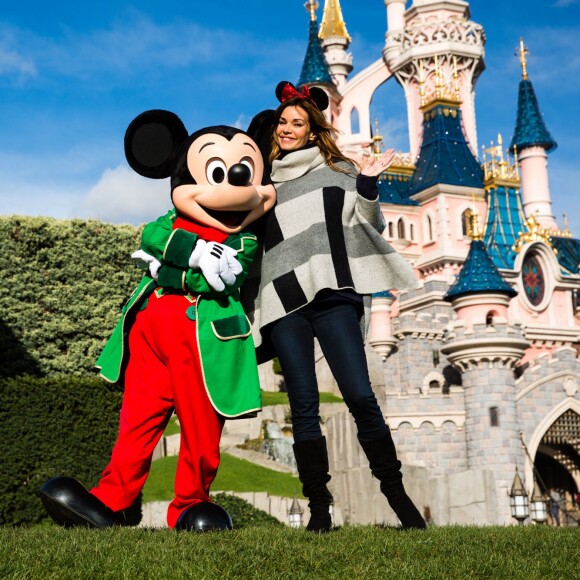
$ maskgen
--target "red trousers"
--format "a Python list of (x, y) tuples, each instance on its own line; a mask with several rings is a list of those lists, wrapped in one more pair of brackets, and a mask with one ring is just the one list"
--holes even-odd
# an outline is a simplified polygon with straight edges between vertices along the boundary
[(129, 335), (129, 359), (125, 374), (125, 387), (120, 417), (119, 433), (109, 464), (105, 469), (98, 485), (90, 491), (113, 511), (127, 509), (137, 498), (149, 474), (152, 454), (174, 410), (180, 423), (181, 441), (175, 480), (175, 496), (168, 509), (167, 520), (169, 527), (174, 527), (183, 509), (201, 501), (210, 501), (209, 490), (217, 472), (220, 460), (219, 445), (224, 420), (214, 409), (206, 393), (196, 339), (196, 322), (192, 313), (193, 299), (180, 295), (167, 295), (159, 297), (153, 294), (144, 310), (139, 312)]

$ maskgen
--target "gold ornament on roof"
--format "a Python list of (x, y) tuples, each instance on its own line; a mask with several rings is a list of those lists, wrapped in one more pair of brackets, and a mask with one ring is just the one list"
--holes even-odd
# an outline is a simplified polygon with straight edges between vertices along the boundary
[(569, 229), (568, 218), (566, 213), (563, 213), (564, 229), (565, 230), (560, 230), (552, 231), (552, 235), (558, 237), (569, 238), (573, 237)]
[(558, 253), (556, 248), (553, 247), (551, 239), (552, 231), (546, 228), (541, 227), (534, 213), (525, 220), (524, 226), (527, 231), (517, 233), (519, 236), (512, 248), (513, 251), (517, 253), (527, 244), (535, 242), (542, 242), (552, 249), (555, 255)]
[(378, 118), (375, 118), (375, 133), (372, 138), (373, 144), (372, 148), (373, 150), (373, 156), (378, 159), (382, 153), (382, 149), (381, 144), (383, 139), (379, 132)]
[(477, 211), (474, 208), (469, 215), (468, 232), (469, 235), (473, 241), (481, 241), (484, 237), (484, 233), (479, 221), (479, 216)]
[(319, 8), (319, 4), (317, 0), (307, 0), (304, 5), (305, 9), (310, 13), (310, 17), (311, 21), (315, 21), (317, 20), (316, 16), (316, 12)]
[(519, 49), (516, 51), (515, 55), (519, 57), (520, 62), (522, 69), (522, 79), (526, 80), (528, 79), (527, 68), (527, 55), (529, 52), (528, 48), (525, 46), (522, 37), (520, 39)]
[[(509, 157), (509, 151), (506, 149), (504, 158), (503, 141), (501, 134), (498, 134), (498, 144), (494, 145), (492, 140), (490, 147), (482, 146), (483, 156), (484, 183), (487, 189), (500, 183), (509, 187), (519, 187), (520, 180), (519, 175), (519, 165), (516, 147), (513, 151), (514, 162), (511, 163)], [(489, 161), (487, 155), (490, 155)]]
[(440, 56), (435, 53), (434, 60), (434, 88), (426, 93), (425, 87), (427, 76), (424, 74), (422, 61), (419, 59), (419, 88), (421, 104), (421, 109), (425, 111), (432, 108), (435, 105), (441, 104), (447, 106), (447, 114), (456, 115), (456, 108), (461, 105), (459, 76), (457, 68), (457, 59), (455, 55), (450, 60), (453, 70), (450, 83), (445, 82)]
[(343, 18), (339, 0), (326, 0), (324, 7), (323, 16), (320, 28), (319, 38), (323, 39), (334, 38), (338, 37), (347, 39), (350, 43), (351, 38), (347, 31), (345, 22)]

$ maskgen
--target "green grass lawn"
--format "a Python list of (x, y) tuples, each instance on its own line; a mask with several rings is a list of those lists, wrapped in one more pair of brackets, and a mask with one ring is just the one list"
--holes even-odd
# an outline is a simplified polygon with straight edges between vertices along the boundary
[[(283, 404), (288, 405), (288, 397), (287, 393), (281, 392), (262, 391), (262, 402), (263, 406), (269, 406)], [(344, 403), (343, 399), (334, 395), (334, 394), (326, 392), (320, 392), (320, 403)]]
[[(212, 492), (223, 491), (248, 492), (250, 491), (267, 492), (271, 495), (293, 497), (295, 493), (301, 498), (301, 485), (296, 477), (288, 473), (277, 472), (227, 454), (223, 452), (218, 474), (211, 488)], [(143, 489), (143, 502), (171, 500), (173, 496), (174, 479), (177, 462), (177, 457), (164, 457), (153, 462), (150, 475)]]
[(578, 579), (580, 567), (580, 529), (542, 526), (476, 527), (442, 527), (419, 531), (400, 531), (367, 526), (345, 527), (324, 535), (316, 535), (300, 530), (262, 525), (228, 532), (196, 533), (121, 528), (104, 530), (66, 529), (50, 526), (28, 528), (0, 528), (0, 578), (21, 579), (92, 579), (96, 578), (129, 579), (276, 579), (480, 579)]

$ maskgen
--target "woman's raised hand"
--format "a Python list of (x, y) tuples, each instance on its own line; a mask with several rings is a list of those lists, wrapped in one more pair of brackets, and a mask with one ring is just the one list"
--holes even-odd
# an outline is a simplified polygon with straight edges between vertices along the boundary
[(361, 174), (369, 176), (377, 176), (388, 169), (393, 162), (395, 154), (395, 149), (389, 149), (377, 158), (373, 156), (364, 164), (361, 170)]

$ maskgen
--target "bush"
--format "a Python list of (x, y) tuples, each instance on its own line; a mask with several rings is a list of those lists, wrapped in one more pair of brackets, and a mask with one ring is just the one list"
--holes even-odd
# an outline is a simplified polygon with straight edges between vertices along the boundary
[(278, 520), (262, 510), (256, 508), (244, 500), (233, 495), (222, 493), (212, 494), (212, 499), (226, 510), (232, 518), (233, 524), (235, 529), (239, 529), (254, 526), (258, 526), (266, 524), (283, 527), (285, 526)]
[(120, 310), (143, 274), (129, 256), (139, 246), (140, 228), (107, 224), (96, 221), (72, 220), (56, 220), (49, 217), (0, 217), (0, 270), (2, 274), (4, 291), (0, 293), (0, 378), (25, 374), (44, 376), (63, 373), (88, 376), (92, 374), (97, 357), (120, 317)]
[(60, 474), (78, 478), (88, 489), (98, 482), (102, 471), (107, 464), (117, 435), (122, 394), (119, 387), (97, 378), (65, 377), (38, 378), (23, 376), (0, 380), (0, 499), (0, 525), (13, 525), (37, 523), (48, 518), (37, 494), (39, 487), (47, 480)]

